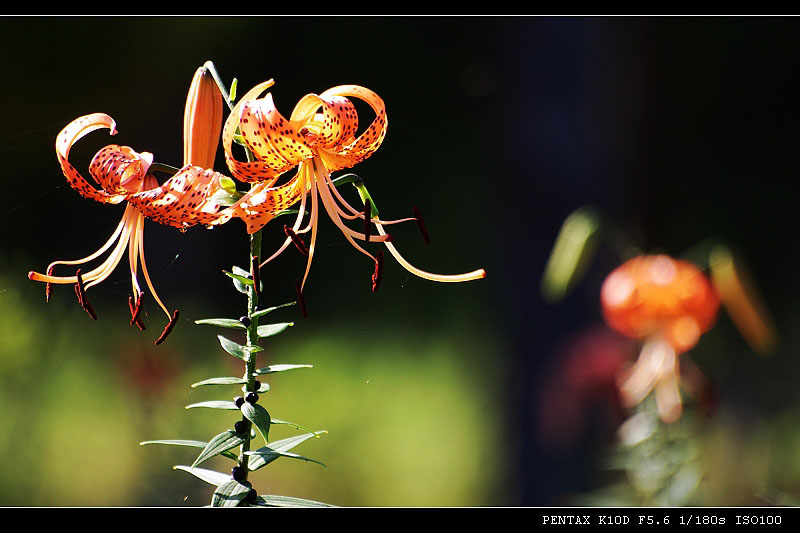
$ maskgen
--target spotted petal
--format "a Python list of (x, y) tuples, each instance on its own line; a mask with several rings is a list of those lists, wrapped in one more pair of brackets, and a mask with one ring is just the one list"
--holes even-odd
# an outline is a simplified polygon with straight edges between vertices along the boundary
[(158, 223), (183, 229), (198, 224), (206, 225), (219, 224), (230, 219), (231, 213), (219, 213), (220, 204), (211, 198), (217, 192), (223, 189), (220, 179), (225, 176), (213, 170), (187, 164), (163, 184), (129, 196), (128, 201), (139, 209), (144, 215)]
[(307, 184), (302, 173), (299, 173), (286, 184), (272, 188), (265, 182), (254, 185), (242, 198), (224, 212), (223, 215), (240, 217), (246, 222), (248, 234), (255, 233), (279, 213), (295, 204), (307, 191)]
[(304, 160), (313, 157), (314, 153), (303, 136), (276, 109), (270, 92), (262, 99), (243, 102), (240, 121), (240, 130), (247, 145), (259, 161), (279, 174), (286, 172)]
[(366, 88), (355, 85), (344, 85), (329, 89), (321, 94), (319, 98), (325, 101), (332, 101), (337, 97), (356, 97), (366, 102), (372, 108), (376, 115), (369, 127), (351, 143), (334, 153), (328, 152), (320, 154), (323, 158), (329, 171), (338, 170), (344, 168), (349, 168), (366, 159), (379, 148), (386, 134), (387, 122), (384, 102), (376, 93)]
[(234, 138), (239, 127), (242, 108), (244, 103), (255, 99), (274, 83), (270, 80), (256, 86), (243, 96), (234, 107), (226, 120), (222, 133), (222, 140), (226, 163), (233, 177), (244, 182), (260, 182), (265, 181), (273, 183), (285, 170), (280, 172), (269, 166), (259, 161), (249, 162), (243, 162), (236, 159), (232, 152)]
[(145, 179), (153, 159), (153, 155), (147, 152), (138, 153), (126, 146), (110, 145), (99, 150), (90, 164), (90, 174), (101, 187), (108, 193), (124, 196), (144, 190), (147, 186)]

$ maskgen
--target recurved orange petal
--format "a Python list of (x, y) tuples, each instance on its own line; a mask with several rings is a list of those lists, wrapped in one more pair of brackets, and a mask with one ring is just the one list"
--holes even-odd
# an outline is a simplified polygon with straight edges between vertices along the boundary
[(109, 116), (102, 113), (95, 113), (77, 118), (68, 124), (57, 136), (55, 145), (57, 157), (65, 177), (72, 188), (76, 190), (82, 197), (105, 203), (119, 203), (125, 199), (125, 194), (96, 189), (80, 174), (68, 160), (71, 147), (81, 138), (89, 133), (98, 129), (109, 128), (111, 136), (116, 134), (115, 121)]
[(384, 102), (376, 93), (367, 88), (356, 85), (344, 85), (328, 89), (319, 96), (324, 100), (334, 96), (355, 97), (364, 101), (372, 108), (376, 115), (369, 127), (352, 143), (344, 147), (340, 154), (357, 158), (359, 162), (365, 159), (378, 149), (386, 135), (387, 121)]
[(233, 177), (244, 182), (275, 181), (281, 173), (277, 171), (272, 167), (259, 161), (238, 161), (233, 153), (233, 144), (236, 133), (239, 128), (241, 112), (244, 103), (255, 99), (274, 83), (271, 79), (256, 86), (245, 94), (234, 107), (230, 113), (224, 125), (222, 133), (222, 142), (227, 165)]
[(129, 194), (141, 191), (145, 188), (145, 178), (153, 159), (153, 155), (147, 152), (138, 153), (129, 147), (116, 145), (108, 145), (97, 152), (90, 164), (90, 174), (95, 180), (107, 193), (125, 196)]
[(314, 153), (304, 137), (277, 111), (271, 94), (267, 94), (263, 99), (248, 101), (243, 103), (240, 121), (240, 130), (247, 145), (258, 160), (280, 174), (289, 170), (305, 159), (313, 157)]

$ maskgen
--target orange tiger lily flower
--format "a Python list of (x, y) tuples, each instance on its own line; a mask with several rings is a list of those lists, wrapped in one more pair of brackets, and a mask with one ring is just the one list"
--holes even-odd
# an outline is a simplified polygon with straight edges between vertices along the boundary
[[(71, 147), (82, 137), (95, 130), (107, 128), (113, 136), (117, 132), (114, 120), (106, 114), (96, 113), (78, 118), (65, 127), (56, 138), (56, 153), (63, 172), (69, 184), (85, 198), (105, 203), (117, 204), (127, 200), (123, 217), (113, 234), (101, 248), (89, 256), (75, 260), (56, 260), (48, 266), (46, 273), (29, 272), (29, 279), (50, 284), (76, 284), (76, 292), (82, 305), (87, 308), (84, 291), (104, 281), (113, 271), (122, 259), (127, 249), (131, 275), (132, 293), (129, 303), (132, 316), (131, 325), (144, 326), (139, 315), (143, 293), (137, 275), (140, 261), (145, 281), (152, 295), (169, 320), (164, 332), (155, 343), (161, 343), (177, 321), (178, 311), (170, 312), (156, 293), (147, 269), (144, 253), (144, 218), (148, 217), (160, 223), (184, 230), (195, 224), (209, 225), (224, 222), (229, 216), (218, 214), (219, 206), (210, 197), (223, 187), (220, 182), (221, 174), (188, 164), (160, 186), (150, 170), (154, 156), (147, 152), (138, 153), (129, 147), (114, 145), (105, 146), (95, 155), (89, 167), (90, 174), (100, 187), (96, 188), (85, 179), (68, 160)], [(74, 276), (57, 276), (52, 274), (54, 268), (60, 265), (82, 265), (100, 257), (111, 250), (101, 265), (83, 274), (78, 270)]]
[(624, 263), (609, 274), (601, 287), (601, 299), (603, 315), (609, 326), (627, 337), (643, 341), (644, 345), (636, 363), (621, 377), (620, 390), (624, 402), (629, 406), (637, 404), (654, 390), (660, 416), (666, 423), (678, 420), (682, 407), (679, 389), (680, 370), (678, 356), (694, 347), (702, 334), (711, 328), (715, 321), (720, 304), (720, 299), (708, 278), (693, 264), (664, 255), (646, 255), (636, 257)]
[[(279, 213), (300, 201), (299, 212), (292, 226), (286, 226), (287, 237), (283, 244), (264, 264), (275, 258), (293, 242), (309, 256), (301, 290), (308, 276), (316, 244), (319, 213), (322, 207), (350, 244), (375, 262), (376, 269), (373, 278), (373, 290), (377, 290), (382, 266), (382, 253), (373, 256), (355, 241), (382, 242), (400, 264), (410, 272), (425, 279), (443, 282), (461, 282), (486, 277), (483, 268), (466, 274), (450, 275), (433, 274), (416, 268), (403, 258), (391, 242), (391, 236), (383, 227), (388, 224), (421, 219), (418, 215), (412, 218), (388, 221), (379, 219), (369, 201), (365, 201), (364, 209), (356, 209), (341, 196), (331, 178), (332, 172), (353, 166), (369, 157), (379, 148), (386, 134), (387, 119), (383, 100), (373, 91), (357, 85), (338, 86), (319, 94), (309, 94), (299, 100), (288, 120), (276, 110), (271, 93), (258, 97), (274, 83), (270, 80), (256, 86), (242, 97), (233, 109), (223, 128), (222, 139), (227, 165), (234, 178), (255, 184), (229, 211), (246, 222), (248, 234), (256, 232)], [(358, 114), (350, 98), (357, 98), (367, 103), (375, 113), (375, 117), (365, 131), (357, 135)], [(255, 161), (239, 161), (233, 156), (232, 147), (238, 129), (243, 143), (254, 156)], [(296, 175), (283, 185), (275, 186), (280, 175), (297, 167)], [(355, 230), (347, 226), (345, 221), (363, 220), (363, 230)], [(311, 232), (310, 243), (307, 248), (298, 235)], [(300, 227), (307, 212), (310, 220), (305, 227)], [(377, 227), (377, 235), (371, 235), (371, 224)]]

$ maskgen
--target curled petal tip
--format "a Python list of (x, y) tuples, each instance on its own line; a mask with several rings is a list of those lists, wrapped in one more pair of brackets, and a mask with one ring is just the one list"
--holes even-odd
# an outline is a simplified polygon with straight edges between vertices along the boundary
[(27, 275), (28, 279), (34, 281), (35, 281), (37, 276), (37, 273), (33, 271), (29, 271)]

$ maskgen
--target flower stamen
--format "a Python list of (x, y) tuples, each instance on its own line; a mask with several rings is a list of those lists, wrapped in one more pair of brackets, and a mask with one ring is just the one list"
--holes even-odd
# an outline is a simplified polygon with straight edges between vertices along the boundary
[(299, 306), (301, 313), (304, 318), (308, 318), (308, 314), (305, 300), (302, 293), (302, 289), (301, 285), (300, 280), (295, 280), (295, 287)]
[(375, 270), (372, 276), (372, 292), (374, 293), (378, 291), (382, 277), (384, 255), (381, 249), (376, 254)]
[[(46, 302), (49, 303), (49, 301), (52, 291), (52, 282), (47, 281), (49, 282), (46, 283), (45, 290)], [(54, 266), (50, 265), (47, 270), (46, 272), (47, 276), (52, 276)]]
[[(397, 261), (408, 271), (418, 276), (432, 281), (443, 282), (462, 282), (485, 278), (487, 272), (482, 268), (468, 273), (453, 275), (444, 275), (427, 272), (411, 265), (399, 252), (392, 243), (387, 241), (384, 244)], [(379, 233), (384, 234), (386, 233), (379, 224), (377, 227)]]
[(143, 296), (143, 293), (140, 292), (134, 306), (134, 299), (132, 295), (129, 298), (128, 302), (132, 317), (130, 323), (131, 326), (135, 325), (142, 331), (146, 329), (144, 324), (141, 319), (140, 315)]
[(286, 225), (284, 225), (284, 231), (287, 236), (295, 246), (302, 255), (307, 256), (309, 255), (309, 251), (304, 242), (293, 230)]
[(74, 287), (76, 295), (81, 306), (93, 320), (97, 320), (97, 316), (85, 293), (84, 283), (81, 274), (81, 270), (80, 268), (76, 270), (76, 283)]
[(430, 245), (430, 238), (423, 219), (421, 214), (418, 208), (414, 205), (413, 210), (414, 214), (419, 230), (426, 245)]
[(176, 309), (162, 333), (159, 337), (155, 342), (155, 345), (158, 345), (163, 342), (172, 330), (176, 323), (179, 316), (179, 311)]

